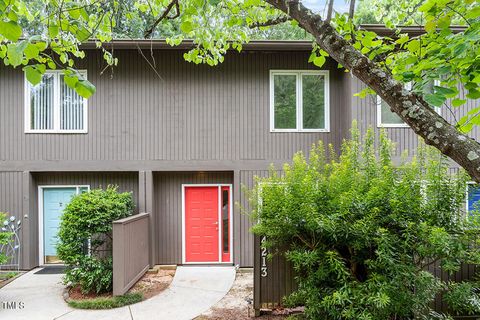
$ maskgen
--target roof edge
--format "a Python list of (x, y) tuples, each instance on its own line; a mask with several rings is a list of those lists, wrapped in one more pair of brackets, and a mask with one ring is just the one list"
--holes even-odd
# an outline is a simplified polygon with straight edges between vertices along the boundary
[[(187, 50), (192, 48), (194, 44), (193, 40), (184, 40), (179, 46), (172, 46), (167, 43), (165, 39), (116, 39), (109, 42), (103, 43), (102, 46), (107, 49), (152, 49), (175, 50)], [(243, 51), (312, 51), (312, 41), (306, 40), (253, 40), (243, 45)], [(360, 28), (365, 30), (372, 31), (382, 36), (392, 37), (396, 35), (396, 31), (385, 27), (384, 25), (361, 25)], [(418, 36), (424, 34), (425, 30), (423, 26), (404, 26), (399, 28), (401, 33), (406, 33), (412, 36)], [(97, 49), (95, 41), (91, 40), (86, 42), (81, 45), (81, 49)], [(451, 26), (450, 28), (455, 34), (463, 31), (467, 28), (463, 26)]]

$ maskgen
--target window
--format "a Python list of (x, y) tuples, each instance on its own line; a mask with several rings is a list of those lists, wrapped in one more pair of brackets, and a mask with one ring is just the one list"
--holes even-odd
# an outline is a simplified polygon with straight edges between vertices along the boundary
[[(42, 80), (38, 85), (32, 86), (25, 78), (25, 132), (30, 133), (87, 133), (87, 100), (80, 96), (64, 82), (64, 76), (62, 71), (47, 71), (43, 76)], [(82, 71), (82, 76), (86, 77), (86, 72)]]
[(467, 197), (466, 206), (467, 212), (478, 211), (476, 212), (480, 211), (480, 186), (472, 182), (467, 184)]
[[(397, 114), (391, 111), (390, 106), (377, 95), (377, 127), (403, 127), (407, 128), (410, 126), (404, 122)], [(425, 87), (425, 92), (433, 92), (433, 88), (434, 82), (433, 82)], [(412, 90), (412, 84), (410, 83), (405, 83), (405, 90)], [(435, 107), (435, 111), (440, 114), (441, 112), (441, 108)]]
[(270, 78), (270, 126), (271, 132), (329, 132), (329, 73), (325, 70), (320, 71), (271, 71)]
[(222, 245), (221, 243), (222, 249), (222, 262), (226, 262), (230, 261), (230, 202), (229, 187), (222, 187), (221, 198), (222, 196), (222, 206), (221, 210), (222, 218)]

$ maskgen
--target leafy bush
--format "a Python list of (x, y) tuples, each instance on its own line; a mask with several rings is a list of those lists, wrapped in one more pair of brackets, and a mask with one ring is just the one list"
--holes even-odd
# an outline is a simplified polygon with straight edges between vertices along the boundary
[(449, 288), (449, 291), (445, 293), (444, 299), (448, 304), (452, 310), (458, 314), (467, 315), (471, 315), (478, 314), (480, 307), (480, 292), (478, 283), (470, 282), (452, 283)]
[[(2, 245), (6, 245), (11, 239), (11, 233), (5, 230), (0, 230), (0, 247), (1, 249)], [(2, 227), (7, 220), (6, 216), (4, 213), (0, 212), (0, 228), (2, 228)], [(6, 262), (8, 258), (5, 254), (5, 253), (0, 251), (0, 264), (2, 264)]]
[[(477, 238), (479, 231), (477, 214), (465, 219), (465, 184), (468, 178), (464, 173), (449, 174), (448, 161), (437, 152), (424, 146), (419, 146), (417, 156), (412, 160), (395, 166), (391, 158), (392, 144), (382, 132), (377, 146), (371, 129), (361, 141), (358, 131), (354, 126), (351, 139), (344, 142), (338, 160), (333, 151), (329, 152), (330, 161), (321, 142), (312, 148), (308, 161), (302, 153), (295, 154), (292, 165), (286, 164), (281, 175), (272, 169), (270, 177), (259, 179), (256, 187), (251, 192), (252, 218), (259, 223), (252, 228), (256, 234), (267, 237), (264, 245), (274, 253), (277, 248), (287, 248), (286, 258), (291, 261), (297, 276), (298, 290), (286, 299), (287, 303), (305, 305), (305, 316), (311, 319), (429, 319), (446, 317), (431, 311), (431, 303), (437, 294), (453, 286), (428, 272), (426, 268), (436, 263), (440, 264), (442, 271), (453, 272), (459, 270), (461, 263), (478, 263), (480, 259)], [(462, 300), (459, 304), (469, 303)]]
[(131, 193), (118, 193), (117, 188), (109, 186), (106, 190), (99, 189), (80, 194), (74, 197), (64, 210), (58, 235), (59, 239), (57, 250), (59, 257), (67, 266), (64, 282), (73, 286), (79, 285), (84, 293), (93, 291), (98, 293), (111, 291), (113, 277), (111, 251), (112, 239), (112, 222), (119, 219), (129, 216), (133, 213), (134, 205)]

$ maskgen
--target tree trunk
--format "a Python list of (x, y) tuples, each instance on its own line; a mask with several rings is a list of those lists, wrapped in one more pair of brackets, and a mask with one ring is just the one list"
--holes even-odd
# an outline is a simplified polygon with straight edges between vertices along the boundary
[(334, 59), (341, 64), (372, 89), (390, 106), (391, 110), (401, 117), (416, 133), (424, 139), (427, 144), (433, 146), (456, 162), (466, 170), (475, 181), (480, 182), (480, 144), (476, 141), (461, 133), (437, 113), (418, 95), (404, 89), (402, 84), (395, 80), (391, 74), (369, 59), (349, 43), (328, 23), (322, 20), (320, 16), (312, 12), (297, 0), (264, 0), (269, 4), (282, 11), (298, 22), (301, 27), (314, 36), (318, 45)]

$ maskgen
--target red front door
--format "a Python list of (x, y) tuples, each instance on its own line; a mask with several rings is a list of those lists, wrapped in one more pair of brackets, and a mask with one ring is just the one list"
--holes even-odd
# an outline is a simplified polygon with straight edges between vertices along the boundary
[(219, 189), (217, 186), (207, 187), (185, 187), (185, 262), (189, 263), (194, 262), (219, 262), (219, 201), (218, 197)]

